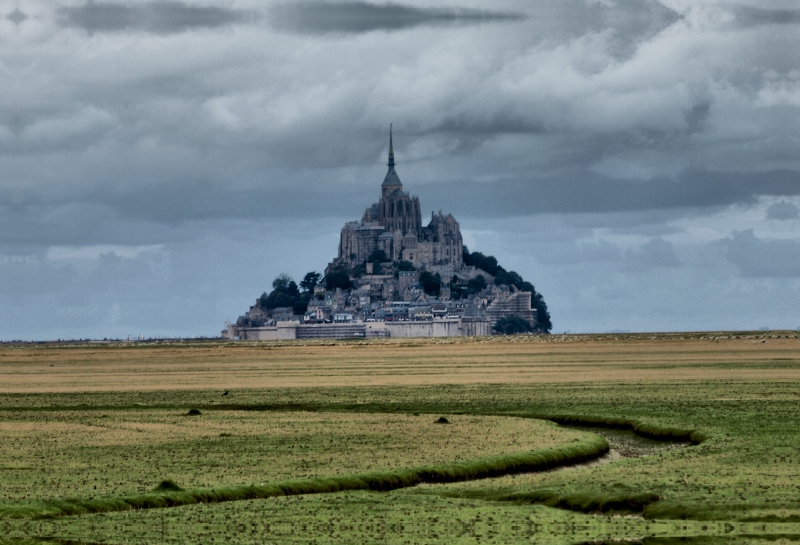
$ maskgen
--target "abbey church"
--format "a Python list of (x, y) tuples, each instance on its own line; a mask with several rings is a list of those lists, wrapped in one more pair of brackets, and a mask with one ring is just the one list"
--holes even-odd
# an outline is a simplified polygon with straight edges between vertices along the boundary
[(342, 230), (336, 264), (352, 265), (368, 261), (375, 250), (382, 250), (390, 261), (407, 261), (419, 268), (444, 265), (457, 269), (462, 268), (462, 238), (458, 222), (451, 214), (433, 213), (429, 224), (423, 228), (419, 198), (403, 191), (403, 187), (395, 168), (391, 126), (390, 137), (388, 171), (382, 183), (380, 200), (367, 208), (360, 222), (348, 222)]

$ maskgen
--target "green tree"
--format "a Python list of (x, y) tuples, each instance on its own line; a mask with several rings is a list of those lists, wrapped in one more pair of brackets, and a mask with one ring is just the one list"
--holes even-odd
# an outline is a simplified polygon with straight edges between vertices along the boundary
[(399, 271), (414, 271), (415, 269), (414, 265), (408, 261), (393, 262), (394, 275), (396, 279), (399, 275)]
[(500, 271), (504, 271), (504, 269), (498, 265), (496, 258), (492, 256), (487, 256), (479, 252), (474, 252), (470, 253), (467, 247), (463, 245), (463, 252), (462, 256), (464, 263), (468, 266), (473, 266), (479, 268), (495, 277)]
[(313, 271), (306, 274), (303, 279), (300, 283), (300, 287), (307, 292), (313, 292), (314, 288), (318, 285), (322, 276), (321, 274)]
[(352, 283), (347, 272), (342, 270), (332, 272), (325, 277), (326, 287), (327, 290), (334, 290), (337, 288), (347, 290), (352, 287)]
[(290, 282), (292, 282), (292, 278), (286, 274), (282, 273), (273, 280), (272, 284), (273, 290), (284, 292), (287, 292)]
[[(482, 269), (495, 277), (495, 285), (503, 285), (514, 286), (521, 291), (530, 292), (532, 296), (532, 307), (537, 310), (537, 319), (534, 327), (539, 330), (548, 332), (552, 330), (551, 318), (546, 304), (541, 294), (537, 293), (532, 283), (524, 280), (516, 271), (506, 271), (493, 256), (487, 256), (479, 252), (469, 252), (467, 246), (463, 246), (463, 259), (465, 264)], [(467, 293), (477, 293), (482, 288), (478, 289), (478, 285), (471, 281), (467, 285)], [(454, 294), (460, 291), (459, 287), (451, 286), (451, 292)]]
[(484, 276), (479, 274), (475, 278), (471, 279), (467, 282), (467, 288), (469, 293), (477, 293), (486, 288), (487, 284)]
[(528, 321), (514, 315), (510, 315), (499, 319), (493, 327), (494, 331), (499, 334), (509, 335), (532, 332), (535, 328)]
[(551, 318), (546, 304), (542, 296), (532, 288), (532, 305), (537, 311), (537, 323), (537, 327), (549, 333), (552, 329)]
[(419, 281), (426, 294), (434, 296), (438, 296), (440, 294), (441, 284), (441, 278), (438, 273), (434, 275), (429, 271), (424, 271), (420, 274)]
[(385, 262), (389, 261), (389, 260), (384, 250), (380, 249), (375, 249), (371, 254), (368, 260), (369, 262), (376, 263)]
[(275, 290), (267, 297), (262, 306), (268, 309), (273, 309), (281, 307), (293, 307), (295, 300), (295, 298), (282, 291)]
[(302, 315), (307, 311), (308, 307), (308, 300), (302, 299), (297, 299), (293, 304), (293, 314), (298, 315)]

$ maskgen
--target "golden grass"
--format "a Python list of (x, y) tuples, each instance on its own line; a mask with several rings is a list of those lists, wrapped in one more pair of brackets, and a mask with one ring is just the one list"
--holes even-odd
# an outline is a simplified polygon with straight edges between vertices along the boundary
[(417, 339), (355, 342), (211, 343), (184, 347), (179, 345), (41, 346), (0, 346), (0, 393), (179, 390), (337, 386), (388, 386), (452, 384), (504, 383), (509, 384), (612, 381), (616, 382), (726, 379), (749, 380), (800, 380), (800, 340), (791, 331), (778, 338), (755, 334), (730, 339), (726, 336), (572, 336), (448, 339)]

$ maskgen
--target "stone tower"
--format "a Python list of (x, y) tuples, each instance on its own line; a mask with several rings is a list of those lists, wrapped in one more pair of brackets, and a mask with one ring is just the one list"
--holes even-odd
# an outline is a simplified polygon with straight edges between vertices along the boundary
[(419, 198), (402, 191), (403, 186), (395, 170), (391, 124), (390, 126), (390, 141), (388, 170), (381, 187), (381, 198), (378, 204), (376, 221), (389, 232), (398, 231), (404, 236), (410, 233), (416, 236), (420, 236), (422, 225)]
[(422, 223), (419, 198), (403, 191), (403, 186), (395, 170), (392, 129), (390, 124), (390, 137), (388, 170), (382, 183), (380, 200), (366, 209), (360, 222), (348, 222), (342, 230), (336, 263), (358, 264), (369, 260), (374, 250), (382, 250), (390, 261), (410, 260), (415, 266), (446, 265), (458, 269), (463, 266), (462, 253), (462, 239), (458, 222), (450, 215), (434, 214), (429, 225), (425, 228)]

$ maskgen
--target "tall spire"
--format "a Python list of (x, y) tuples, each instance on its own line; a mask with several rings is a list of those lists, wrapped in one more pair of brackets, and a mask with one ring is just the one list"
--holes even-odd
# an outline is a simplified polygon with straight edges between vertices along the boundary
[(399, 179), (395, 170), (395, 166), (392, 136), (392, 124), (390, 124), (390, 142), (389, 155), (388, 170), (386, 175), (382, 184), (382, 194), (385, 195), (397, 190), (402, 190), (402, 184)]
[(392, 137), (392, 123), (390, 123), (390, 138), (389, 159), (388, 166), (390, 167), (394, 167), (395, 165), (393, 148)]

